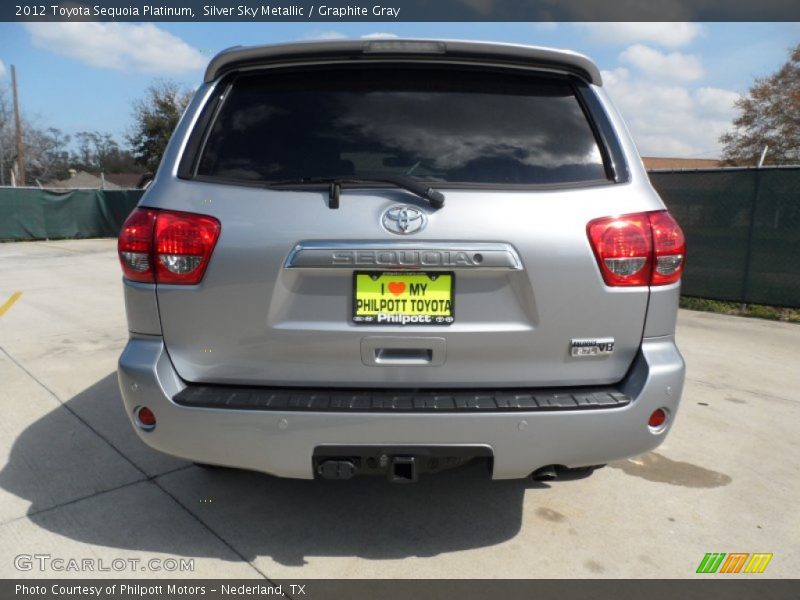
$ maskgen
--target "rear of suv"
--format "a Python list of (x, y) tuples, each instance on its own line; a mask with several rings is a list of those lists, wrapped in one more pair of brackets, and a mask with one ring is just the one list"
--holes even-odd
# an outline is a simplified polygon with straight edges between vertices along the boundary
[(238, 467), (294, 478), (341, 478), (373, 473), (404, 482), (479, 457), (487, 460), (493, 478), (518, 478), (560, 467), (586, 467), (646, 452), (661, 443), (675, 418), (684, 379), (684, 363), (673, 339), (685, 248), (682, 232), (652, 188), (623, 122), (604, 93), (600, 72), (588, 58), (574, 53), (534, 47), (457, 41), (374, 40), (320, 42), (230, 49), (216, 56), (172, 137), (155, 180), (118, 237), (130, 338), (118, 364), (124, 406), (142, 440), (160, 451), (201, 463)]

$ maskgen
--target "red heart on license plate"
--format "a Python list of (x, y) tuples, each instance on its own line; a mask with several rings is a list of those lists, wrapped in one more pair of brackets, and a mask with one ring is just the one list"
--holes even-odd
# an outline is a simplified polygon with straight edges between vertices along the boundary
[(404, 292), (406, 287), (406, 284), (402, 282), (388, 282), (388, 288), (389, 292), (396, 296), (398, 296)]

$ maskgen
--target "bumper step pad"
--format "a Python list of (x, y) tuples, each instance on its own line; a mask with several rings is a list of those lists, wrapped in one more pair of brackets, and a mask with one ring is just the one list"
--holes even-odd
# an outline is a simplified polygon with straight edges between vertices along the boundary
[(453, 412), (521, 412), (579, 410), (591, 410), (624, 407), (632, 400), (614, 387), (573, 390), (517, 389), (481, 390), (446, 390), (440, 389), (416, 390), (341, 389), (301, 388), (236, 387), (192, 384), (174, 396), (173, 402), (184, 407), (271, 411), (382, 412), (428, 413)]

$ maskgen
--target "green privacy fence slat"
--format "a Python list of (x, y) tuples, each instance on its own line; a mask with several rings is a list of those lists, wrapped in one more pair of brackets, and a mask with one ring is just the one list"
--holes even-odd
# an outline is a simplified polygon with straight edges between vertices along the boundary
[(32, 188), (0, 188), (0, 240), (25, 240), (106, 237), (116, 237), (125, 219), (137, 204), (144, 190), (75, 190), (62, 193)]
[(687, 239), (687, 263), (681, 291), (686, 295), (729, 301), (792, 307), (800, 307), (800, 168), (765, 168), (746, 170), (719, 170), (680, 172), (650, 172), (650, 179), (665, 203), (682, 227)]
[[(793, 307), (800, 307), (800, 168), (766, 168), (758, 170), (727, 170), (650, 172), (651, 181), (672, 213), (681, 225), (687, 237), (688, 258), (682, 286), (682, 294), (719, 300)], [(62, 193), (26, 188), (0, 188), (0, 240), (22, 240), (103, 237), (116, 237), (124, 220), (142, 196), (143, 190), (79, 190)]]

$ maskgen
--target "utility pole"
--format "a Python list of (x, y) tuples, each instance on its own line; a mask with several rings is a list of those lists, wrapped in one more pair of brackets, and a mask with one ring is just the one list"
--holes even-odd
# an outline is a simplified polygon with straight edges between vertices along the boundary
[(2, 142), (2, 137), (0, 134), (0, 186), (5, 186), (5, 160), (4, 162), (5, 151)]
[(18, 174), (17, 183), (25, 186), (25, 165), (24, 156), (23, 137), (20, 117), (18, 95), (16, 77), (15, 66), (11, 64), (11, 69), (13, 96), (14, 111), (15, 115), (16, 135), (17, 157)]

